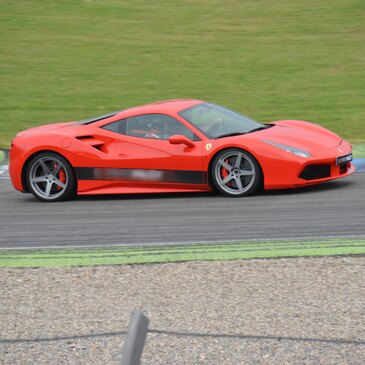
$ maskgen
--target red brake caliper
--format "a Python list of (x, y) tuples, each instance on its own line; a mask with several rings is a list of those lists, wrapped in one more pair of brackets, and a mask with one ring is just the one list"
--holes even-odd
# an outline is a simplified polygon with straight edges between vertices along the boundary
[[(226, 169), (222, 167), (222, 171), (221, 173), (224, 180), (229, 174), (229, 173)], [(227, 163), (229, 163), (228, 160), (228, 159), (224, 161)], [(228, 186), (230, 186), (230, 183), (227, 183)]]
[[(66, 176), (65, 172), (63, 168), (61, 168), (59, 172), (59, 178), (60, 182), (65, 183), (66, 181)], [(61, 190), (61, 187), (59, 186), (57, 186), (57, 190)]]
[[(59, 174), (58, 180), (63, 183), (67, 182), (66, 181), (66, 176), (65, 172), (63, 168), (61, 168), (58, 174)], [(60, 187), (62, 186), (57, 185), (56, 189), (59, 190), (63, 189)], [(54, 165), (54, 169), (56, 169), (58, 165), (57, 164), (56, 162)]]

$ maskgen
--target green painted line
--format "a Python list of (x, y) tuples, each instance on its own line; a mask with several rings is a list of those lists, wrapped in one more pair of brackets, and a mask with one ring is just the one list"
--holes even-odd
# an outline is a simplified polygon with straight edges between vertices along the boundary
[(357, 144), (353, 146), (353, 154), (354, 158), (365, 158), (365, 144)]
[(327, 239), (311, 241), (310, 240), (245, 242), (230, 243), (182, 245), (154, 246), (130, 246), (99, 248), (81, 248), (18, 250), (6, 250), (0, 251), (0, 267), (4, 268), (17, 267), (41, 267), (107, 265), (173, 262), (203, 260), (225, 260), (286, 257), (313, 256), (346, 255), (365, 254), (365, 238), (359, 239)]
[[(89, 249), (82, 251), (76, 251), (65, 249), (61, 253), (52, 251), (41, 252), (37, 251), (36, 253), (29, 252), (25, 254), (15, 250), (15, 254), (2, 255), (2, 259), (13, 260), (17, 260), (21, 258), (36, 260), (49, 260), (58, 258), (69, 259), (82, 257), (85, 259), (90, 258), (92, 259), (96, 257), (101, 258), (110, 258), (117, 257), (122, 255), (126, 257), (143, 256), (175, 255), (177, 256), (195, 253), (195, 254), (208, 253), (231, 252), (247, 252), (251, 251), (256, 252), (261, 251), (292, 250), (321, 248), (324, 247), (323, 243), (319, 244), (315, 242), (294, 242), (287, 243), (281, 242), (271, 243), (228, 244), (221, 246), (186, 246), (173, 248), (165, 247), (159, 249), (155, 247), (147, 250), (140, 248), (136, 250), (131, 247), (131, 250), (125, 249), (121, 251), (113, 249)], [(350, 242), (337, 240), (333, 240), (325, 245), (326, 249), (342, 247), (353, 247), (362, 246), (363, 242)]]

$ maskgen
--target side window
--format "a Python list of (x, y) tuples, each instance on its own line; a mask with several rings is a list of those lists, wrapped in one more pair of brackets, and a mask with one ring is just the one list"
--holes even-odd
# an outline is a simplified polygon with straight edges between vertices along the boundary
[(118, 133), (123, 134), (125, 134), (126, 119), (125, 119), (114, 122), (101, 127), (103, 129)]
[(173, 135), (180, 134), (185, 136), (192, 140), (201, 140), (193, 132), (184, 125), (177, 120), (173, 118), (166, 115), (160, 114), (147, 114), (134, 117), (127, 118), (126, 127), (126, 135), (143, 138), (159, 139), (166, 140)]

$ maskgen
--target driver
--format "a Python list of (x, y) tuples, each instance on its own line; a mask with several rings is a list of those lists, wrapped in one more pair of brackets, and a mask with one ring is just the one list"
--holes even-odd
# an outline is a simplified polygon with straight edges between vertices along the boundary
[(197, 109), (192, 116), (193, 123), (202, 131), (209, 136), (215, 136), (220, 129), (224, 127), (225, 123), (224, 118), (213, 111), (209, 108), (202, 106)]
[(214, 136), (218, 130), (219, 131), (225, 124), (224, 119), (220, 116), (218, 116), (213, 122), (210, 120), (209, 119), (200, 125), (200, 128), (205, 134)]
[(170, 124), (168, 120), (166, 119), (156, 117), (152, 119), (152, 123), (149, 125), (150, 129), (146, 134), (145, 137), (150, 138), (163, 139), (167, 139), (171, 136), (170, 129)]

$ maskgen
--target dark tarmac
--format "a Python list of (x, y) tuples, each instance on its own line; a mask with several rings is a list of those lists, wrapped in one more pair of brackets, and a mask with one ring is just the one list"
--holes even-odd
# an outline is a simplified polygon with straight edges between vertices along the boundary
[(0, 180), (0, 248), (56, 247), (136, 244), (155, 244), (218, 241), (223, 242), (234, 241), (300, 238), (365, 236), (365, 174), (355, 174), (349, 177), (315, 186), (298, 189), (266, 192), (261, 195), (244, 198), (229, 198), (211, 193), (141, 195), (124, 195), (80, 197), (73, 201), (57, 203), (43, 203), (36, 200), (32, 195), (19, 193), (13, 189), (9, 180)]

